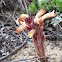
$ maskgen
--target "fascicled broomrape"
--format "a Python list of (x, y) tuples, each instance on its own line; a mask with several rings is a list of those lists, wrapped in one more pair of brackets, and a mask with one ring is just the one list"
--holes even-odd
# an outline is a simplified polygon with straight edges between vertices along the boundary
[[(22, 30), (27, 29), (30, 33), (29, 33), (29, 36), (31, 36), (35, 47), (35, 49), (39, 57), (45, 56), (44, 40), (45, 41), (45, 37), (43, 33), (43, 27), (44, 27), (44, 23), (43, 22), (46, 19), (51, 17), (55, 17), (57, 15), (54, 13), (54, 11), (50, 12), (44, 15), (43, 15), (46, 11), (44, 8), (39, 11), (38, 13), (36, 14), (36, 16), (32, 19), (32, 22), (30, 16), (26, 14), (23, 14), (20, 16), (18, 21), (19, 21), (19, 23), (23, 24), (17, 28), (16, 31), (15, 31), (16, 33), (20, 33)], [(43, 15), (43, 16), (42, 15)]]

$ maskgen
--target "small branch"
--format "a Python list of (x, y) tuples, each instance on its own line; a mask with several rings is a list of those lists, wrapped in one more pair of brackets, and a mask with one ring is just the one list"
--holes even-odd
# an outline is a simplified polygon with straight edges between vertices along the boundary
[(48, 58), (45, 56), (41, 57), (35, 58), (24, 59), (16, 60), (10, 61), (12, 62), (23, 61), (31, 60), (34, 61), (45, 58)]
[(6, 4), (4, 0), (1, 0), (1, 1), (6, 7)]
[(23, 0), (24, 2), (27, 14), (28, 14), (28, 10), (25, 0)]
[(58, 24), (60, 28), (61, 30), (62, 28), (62, 27)]
[(22, 4), (22, 0), (18, 0), (21, 4), (22, 8), (24, 8), (24, 5)]
[(25, 33), (27, 32), (22, 31), (22, 33), (23, 33), (27, 36), (29, 36)]

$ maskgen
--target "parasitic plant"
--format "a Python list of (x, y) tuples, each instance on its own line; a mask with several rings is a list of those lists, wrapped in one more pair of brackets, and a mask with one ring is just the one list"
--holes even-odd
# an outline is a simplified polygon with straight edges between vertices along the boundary
[[(36, 16), (32, 19), (32, 22), (30, 16), (26, 14), (21, 14), (21, 16), (19, 17), (19, 20), (18, 20), (20, 24), (23, 24), (17, 28), (16, 31), (15, 31), (16, 33), (20, 33), (22, 30), (26, 29), (30, 32), (29, 34), (30, 37), (32, 37), (32, 39), (35, 47), (35, 49), (39, 57), (42, 57), (45, 56), (45, 48), (44, 48), (44, 42), (46, 38), (45, 37), (43, 33), (43, 27), (44, 27), (44, 24), (43, 21), (48, 18), (50, 18), (50, 17), (55, 17), (57, 15), (54, 13), (54, 11), (50, 12), (44, 15), (43, 15), (46, 11), (44, 8), (39, 11), (39, 12), (36, 14)], [(43, 15), (43, 16), (42, 16)]]

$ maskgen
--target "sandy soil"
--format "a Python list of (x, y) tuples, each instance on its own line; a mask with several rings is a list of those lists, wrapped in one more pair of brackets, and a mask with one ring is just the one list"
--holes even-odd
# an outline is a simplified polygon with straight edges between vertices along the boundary
[[(62, 41), (47, 41), (49, 40), (45, 41), (45, 52), (47, 57), (49, 57), (48, 60), (48, 62), (62, 62)], [(18, 53), (12, 56), (12, 60), (25, 59), (36, 57), (37, 55), (35, 51), (35, 49), (33, 43), (29, 41), (26, 46), (21, 49)], [(22, 61), (25, 62), (34, 62), (36, 61), (32, 61), (28, 60), (30, 61)], [(21, 60), (20, 62), (22, 62)], [(39, 62), (39, 61), (38, 60), (38, 62)]]

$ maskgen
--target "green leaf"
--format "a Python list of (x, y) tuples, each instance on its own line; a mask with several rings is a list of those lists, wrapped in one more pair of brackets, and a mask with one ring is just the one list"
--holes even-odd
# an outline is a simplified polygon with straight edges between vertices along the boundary
[(35, 2), (36, 4), (36, 0), (32, 0), (34, 4)]
[(46, 9), (48, 12), (52, 10), (52, 9), (51, 5), (47, 5), (46, 8)]
[[(47, 12), (54, 10), (61, 12), (62, 12), (62, 0), (32, 0), (33, 2), (33, 4), (29, 6), (29, 10), (32, 12), (38, 13), (36, 12), (41, 9), (44, 8), (45, 8)], [(37, 10), (37, 9), (38, 9), (39, 10)]]
[(37, 13), (37, 9), (34, 3), (31, 3), (33, 4), (29, 6), (29, 10), (32, 12), (33, 12)]
[(42, 5), (38, 3), (38, 8), (40, 9), (44, 7)]
[(26, 9), (24, 8), (22, 8), (23, 13), (26, 14), (27, 14)]

